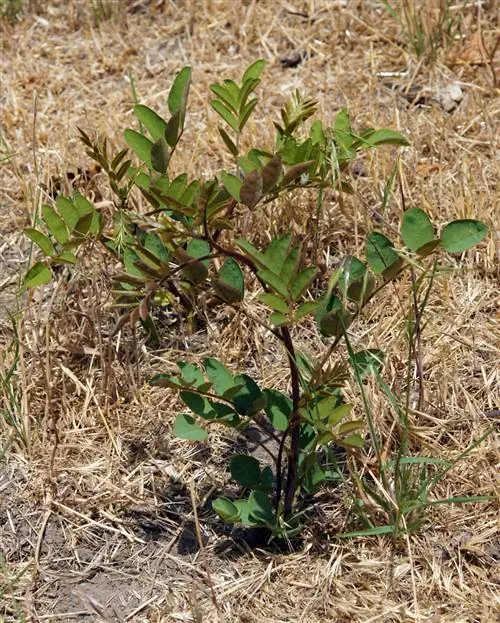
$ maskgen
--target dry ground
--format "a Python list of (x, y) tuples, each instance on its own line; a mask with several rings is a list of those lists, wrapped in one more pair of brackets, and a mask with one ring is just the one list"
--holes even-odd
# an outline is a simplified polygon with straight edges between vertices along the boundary
[[(164, 112), (173, 72), (190, 63), (194, 74), (185, 150), (178, 153), (175, 167), (192, 175), (218, 170), (222, 152), (209, 106), (208, 85), (221, 78), (236, 77), (257, 57), (269, 61), (260, 92), (261, 106), (246, 135), (267, 145), (272, 115), (296, 87), (319, 101), (321, 115), (329, 121), (340, 107), (348, 106), (357, 125), (401, 128), (413, 142), (402, 154), (406, 202), (421, 205), (440, 221), (469, 216), (485, 220), (492, 235), (460, 260), (461, 270), (440, 278), (429, 303), (422, 346), (425, 374), (425, 407), (414, 415), (414, 453), (448, 457), (462, 450), (494, 423), (499, 404), (498, 258), (494, 234), (499, 228), (499, 65), (492, 51), (500, 31), (493, 2), (456, 2), (453, 14), (460, 24), (459, 37), (438, 54), (436, 64), (416, 63), (398, 26), (377, 1), (128, 1), (32, 1), (18, 21), (0, 21), (0, 306), (0, 367), (3, 376), (14, 359), (14, 327), (18, 332), (20, 360), (10, 385), (13, 394), (2, 399), (0, 486), (0, 621), (239, 621), (243, 622), (406, 621), (492, 623), (500, 618), (500, 535), (496, 503), (439, 507), (419, 534), (397, 543), (383, 536), (344, 542), (335, 536), (344, 527), (348, 498), (343, 492), (321, 494), (323, 516), (312, 522), (294, 553), (260, 551), (230, 539), (213, 517), (207, 504), (212, 488), (224, 485), (224, 458), (231, 449), (231, 440), (213, 437), (210, 448), (173, 439), (170, 433), (176, 400), (165, 390), (153, 391), (144, 384), (153, 371), (168, 369), (179, 356), (195, 359), (215, 352), (236, 368), (249, 367), (268, 382), (286, 387), (286, 369), (282, 355), (256, 326), (230, 324), (214, 319), (192, 336), (179, 325), (166, 334), (162, 352), (152, 352), (127, 334), (113, 346), (114, 360), (110, 367), (105, 346), (112, 321), (106, 307), (108, 277), (103, 267), (89, 263), (90, 284), (77, 274), (55, 292), (16, 298), (19, 275), (26, 265), (28, 246), (20, 231), (28, 225), (50, 179), (90, 164), (76, 136), (76, 126), (105, 133), (120, 144), (122, 130), (131, 124), (132, 77), (141, 101)], [(333, 261), (359, 249), (393, 164), (394, 152), (386, 148), (365, 158), (354, 182), (357, 195), (346, 199), (343, 209), (329, 196), (322, 235)], [(403, 279), (382, 302), (373, 304), (352, 332), (356, 344), (381, 347), (390, 354), (385, 374), (395, 388), (403, 380), (406, 351), (399, 295), (408, 285)], [(450, 474), (438, 495), (492, 494), (498, 486), (499, 446), (493, 433)], [(263, 215), (253, 223), (254, 232), (305, 228), (313, 208), (307, 196), (300, 205), (289, 206), (275, 223)], [(380, 430), (390, 436), (392, 412), (374, 390), (372, 400)], [(464, 98), (455, 109), (446, 113), (439, 95), (454, 82), (460, 83)], [(112, 378), (115, 402), (107, 404), (101, 391), (103, 373)], [(388, 88), (379, 73), (406, 70), (395, 89)], [(396, 223), (402, 208), (400, 196), (392, 197), (387, 219)], [(321, 346), (313, 330), (297, 337), (305, 348)], [(295, 68), (283, 67), (279, 60), (307, 54)], [(439, 2), (423, 1), (427, 24)], [(204, 546), (201, 551), (196, 536), (196, 508)], [(6, 313), (24, 309), (12, 325)], [(85, 190), (98, 189), (97, 178)], [(404, 92), (416, 94), (413, 105)], [(12, 415), (18, 431), (6, 421)], [(359, 397), (352, 396), (360, 415)]]

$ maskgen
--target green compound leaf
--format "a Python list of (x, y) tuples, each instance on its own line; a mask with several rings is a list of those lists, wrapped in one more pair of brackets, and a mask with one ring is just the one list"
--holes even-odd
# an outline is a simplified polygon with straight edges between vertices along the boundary
[(208, 435), (207, 431), (197, 424), (194, 418), (188, 414), (182, 413), (177, 416), (173, 427), (173, 431), (176, 437), (192, 441), (200, 441), (206, 439)]
[(465, 251), (479, 242), (488, 234), (488, 230), (486, 226), (483, 222), (476, 220), (465, 219), (463, 220), (457, 220), (453, 221), (444, 227), (441, 233), (441, 241), (444, 249), (451, 253), (459, 253)]
[(406, 247), (411, 251), (416, 252), (429, 243), (434, 240), (434, 228), (427, 214), (422, 209), (414, 207), (409, 209), (404, 212), (401, 228), (401, 236)]

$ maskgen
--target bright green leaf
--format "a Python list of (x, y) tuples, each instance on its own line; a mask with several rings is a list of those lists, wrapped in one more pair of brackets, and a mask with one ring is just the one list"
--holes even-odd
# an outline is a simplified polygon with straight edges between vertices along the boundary
[(212, 507), (214, 511), (218, 514), (225, 523), (232, 524), (236, 523), (240, 521), (240, 512), (237, 506), (227, 498), (223, 497), (220, 497), (212, 502)]
[(451, 253), (460, 253), (475, 245), (479, 242), (488, 234), (488, 230), (486, 226), (483, 222), (476, 220), (465, 219), (463, 220), (457, 220), (453, 221), (444, 227), (441, 233), (441, 241), (445, 250)]
[(141, 124), (148, 130), (154, 141), (156, 141), (161, 138), (165, 139), (166, 121), (150, 108), (144, 105), (141, 104), (134, 106), (134, 113)]
[(63, 244), (67, 242), (69, 237), (68, 231), (65, 222), (50, 205), (43, 205), (41, 209), (43, 219), (49, 231), (54, 237), (59, 244)]
[(274, 389), (264, 389), (263, 393), (266, 400), (265, 411), (267, 416), (275, 429), (281, 431), (287, 430), (293, 409), (293, 404), (290, 398), (286, 394)]
[(258, 295), (258, 299), (266, 305), (275, 311), (280, 312), (285, 315), (289, 313), (289, 306), (282, 298), (270, 293), (262, 293)]
[(416, 251), (434, 239), (434, 228), (427, 214), (420, 208), (415, 207), (409, 209), (404, 212), (401, 228), (401, 234), (404, 243), (407, 248), (412, 251)]
[[(296, 276), (291, 284), (290, 290), (293, 301), (297, 301), (304, 292), (310, 285), (316, 275), (317, 271), (316, 267), (309, 267), (299, 272)], [(282, 277), (286, 279), (286, 275)]]
[(221, 178), (222, 182), (227, 190), (234, 199), (239, 202), (240, 200), (240, 192), (242, 184), (242, 180), (238, 177), (232, 174), (227, 173), (223, 171), (221, 174)]
[(49, 237), (37, 230), (33, 228), (25, 228), (24, 232), (28, 238), (34, 242), (46, 256), (50, 257), (55, 254), (55, 249), (53, 244)]
[(173, 431), (176, 437), (193, 441), (200, 441), (206, 439), (208, 435), (207, 431), (197, 424), (193, 417), (185, 413), (181, 413), (176, 418), (173, 427)]
[(36, 262), (28, 271), (24, 278), (23, 283), (24, 287), (30, 288), (35, 287), (46, 284), (51, 281), (53, 275), (50, 269), (44, 264), (40, 262)]
[(150, 140), (135, 130), (127, 129), (124, 133), (124, 138), (127, 144), (138, 157), (148, 168), (152, 169), (151, 155), (151, 151), (153, 144)]

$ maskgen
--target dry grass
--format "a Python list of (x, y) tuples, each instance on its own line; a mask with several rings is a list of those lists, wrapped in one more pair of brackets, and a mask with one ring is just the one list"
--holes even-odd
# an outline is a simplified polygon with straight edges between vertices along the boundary
[[(177, 406), (171, 394), (143, 386), (151, 372), (170, 369), (179, 357), (201, 358), (213, 353), (277, 386), (287, 384), (284, 358), (259, 327), (241, 319), (210, 318), (206, 328), (191, 336), (180, 326), (161, 353), (150, 352), (128, 335), (108, 349), (107, 270), (91, 265), (50, 293), (19, 298), (24, 314), (16, 317), (21, 357), (7, 405), (18, 429), (2, 421), (0, 446), (6, 449), (0, 469), (0, 552), (1, 621), (192, 621), (291, 622), (350, 621), (493, 622), (499, 618), (500, 529), (496, 504), (440, 507), (421, 533), (397, 544), (385, 536), (343, 542), (334, 535), (344, 528), (347, 492), (321, 494), (322, 516), (313, 521), (296, 553), (265, 552), (229, 541), (211, 514), (207, 500), (225, 481), (223, 466), (231, 441), (213, 434), (209, 448), (173, 439), (169, 431)], [(208, 99), (208, 85), (222, 77), (236, 77), (257, 57), (268, 59), (259, 111), (246, 136), (267, 145), (272, 115), (296, 87), (318, 100), (322, 116), (328, 120), (346, 104), (357, 124), (400, 128), (414, 143), (403, 155), (404, 186), (407, 203), (421, 205), (441, 222), (463, 216), (484, 219), (492, 233), (488, 241), (462, 259), (460, 271), (440, 278), (429, 304), (422, 348), (425, 373), (425, 409), (414, 413), (415, 452), (447, 457), (464, 449), (494, 421), (485, 414), (499, 409), (498, 255), (494, 244), (500, 216), (498, 181), (500, 174), (498, 62), (491, 53), (500, 32), (493, 2), (457, 3), (461, 38), (439, 51), (435, 65), (417, 64), (408, 53), (398, 27), (378, 2), (317, 0), (308, 2), (152, 1), (52, 2), (32, 2), (20, 20), (0, 22), (0, 154), (0, 305), (15, 312), (18, 276), (28, 255), (21, 231), (33, 216), (51, 176), (67, 177), (68, 170), (90, 165), (76, 137), (76, 126), (105, 133), (121, 144), (120, 132), (131, 123), (132, 75), (141, 101), (164, 112), (172, 74), (188, 62), (194, 73), (185, 149), (177, 152), (175, 168), (193, 175), (212, 173), (221, 166), (221, 149)], [(333, 197), (328, 198), (322, 235), (333, 261), (359, 249), (393, 164), (390, 148), (367, 156), (353, 196), (346, 199), (341, 212)], [(370, 307), (352, 333), (355, 344), (386, 349), (390, 355), (386, 373), (395, 389), (404, 382), (406, 350), (399, 297), (406, 287), (403, 281), (382, 301)], [(499, 445), (492, 434), (444, 482), (438, 495), (489, 494), (498, 489)], [(300, 205), (286, 206), (281, 220), (262, 213), (250, 226), (263, 237), (290, 226), (299, 234), (310, 226), (311, 200), (305, 195)], [(12, 327), (4, 311), (0, 316), (0, 372), (4, 375), (12, 359)], [(435, 94), (453, 82), (460, 82), (466, 97), (452, 113), (445, 113)], [(389, 438), (393, 416), (374, 390), (372, 402), (381, 434)], [(378, 73), (404, 70), (399, 91), (385, 87)], [(313, 329), (296, 336), (301, 346), (312, 350), (322, 347)], [(279, 59), (305, 52), (309, 56), (294, 69), (281, 68)], [(415, 88), (427, 98), (421, 108), (410, 104), (400, 94)], [(385, 217), (395, 223), (403, 206), (395, 195)], [(100, 6), (112, 13), (110, 20), (95, 20)], [(430, 20), (438, 2), (424, 2)]]

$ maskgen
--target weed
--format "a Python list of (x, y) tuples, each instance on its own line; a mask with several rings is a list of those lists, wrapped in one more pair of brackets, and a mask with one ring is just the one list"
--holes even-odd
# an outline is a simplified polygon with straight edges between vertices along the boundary
[[(423, 59), (429, 62), (434, 62), (437, 57), (438, 50), (445, 47), (454, 40), (459, 33), (461, 24), (457, 7), (452, 7), (451, 0), (440, 0), (435, 8), (428, 3), (423, 3), (413, 0), (403, 0), (399, 4), (392, 3), (387, 0), (383, 0), (384, 5), (391, 16), (400, 26), (407, 44), (419, 60)], [(464, 7), (468, 2), (463, 2)]]
[[(160, 341), (151, 312), (156, 305), (175, 305), (183, 315), (194, 314), (204, 300), (211, 299), (214, 305), (224, 305), (264, 327), (281, 345), (289, 366), (290, 392), (262, 386), (246, 372), (232, 371), (222, 362), (209, 356), (200, 367), (186, 361), (177, 361), (178, 373), (155, 375), (150, 384), (175, 390), (187, 409), (176, 417), (173, 427), (175, 435), (195, 443), (208, 440), (210, 426), (223, 426), (245, 434), (255, 425), (277, 445), (274, 451), (263, 445), (270, 460), (261, 462), (253, 455), (235, 454), (227, 466), (233, 480), (241, 489), (241, 498), (218, 497), (212, 507), (226, 523), (265, 528), (271, 535), (291, 537), (300, 531), (304, 508), (321, 486), (338, 477), (324, 461), (335, 445), (345, 449), (349, 456), (356, 457), (365, 445), (364, 421), (349, 418), (353, 406), (345, 402), (343, 389), (350, 367), (332, 359), (343, 339), (365, 404), (370, 440), (379, 465), (382, 494), (354, 473), (352, 478), (386, 511), (386, 524), (375, 526), (363, 508), (359, 514), (370, 530), (381, 532), (415, 529), (421, 509), (438, 502), (427, 497), (441, 476), (428, 476), (428, 466), (437, 464), (443, 477), (450, 464), (434, 459), (408, 456), (408, 405), (403, 409), (380, 375), (384, 353), (372, 350), (353, 351), (347, 330), (370, 301), (407, 270), (413, 275), (410, 353), (413, 357), (420, 322), (441, 252), (460, 253), (482, 240), (487, 232), (485, 225), (477, 220), (457, 220), (442, 226), (439, 235), (427, 214), (416, 206), (404, 211), (396, 243), (379, 230), (366, 234), (364, 259), (348, 255), (324, 283), (316, 263), (319, 228), (311, 241), (298, 239), (285, 229), (263, 248), (239, 233), (243, 218), (284, 196), (290, 201), (305, 188), (318, 192), (317, 215), (322, 217), (322, 193), (329, 187), (340, 193), (353, 191), (348, 179), (349, 166), (361, 152), (384, 145), (405, 146), (409, 143), (401, 133), (388, 129), (354, 131), (347, 109), (339, 110), (331, 128), (317, 119), (309, 123), (316, 110), (315, 102), (296, 93), (281, 109), (272, 151), (256, 147), (242, 153), (241, 136), (259, 101), (255, 95), (265, 63), (259, 60), (247, 68), (240, 83), (228, 80), (212, 85), (212, 106), (223, 122), (218, 132), (235, 165), (210, 179), (169, 176), (170, 163), (183, 135), (192, 70), (186, 67), (177, 74), (168, 97), (168, 121), (143, 104), (133, 106), (140, 129), (125, 129), (124, 140), (140, 162), (134, 166), (126, 148), (111, 155), (107, 139), (92, 140), (82, 129), (79, 134), (90, 156), (100, 165), (115, 196), (114, 228), (111, 232), (93, 204), (79, 192), (41, 207), (41, 223), (24, 231), (44, 255), (29, 268), (24, 281), (26, 288), (51, 282), (57, 265), (75, 266), (81, 254), (92, 255), (100, 243), (123, 267), (115, 277), (115, 306), (122, 311), (113, 334), (141, 322), (153, 343)], [(403, 436), (397, 459), (384, 459), (362, 381), (371, 371), (399, 418)], [(298, 350), (293, 337), (295, 327), (313, 318), (326, 343), (324, 352), (312, 357)], [(246, 303), (248, 289), (258, 286), (257, 299), (267, 312), (257, 318)], [(150, 209), (144, 216), (132, 210), (134, 189), (139, 190)], [(415, 477), (414, 466), (422, 468)]]

